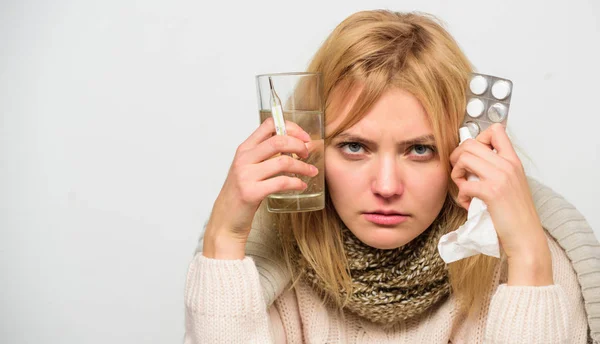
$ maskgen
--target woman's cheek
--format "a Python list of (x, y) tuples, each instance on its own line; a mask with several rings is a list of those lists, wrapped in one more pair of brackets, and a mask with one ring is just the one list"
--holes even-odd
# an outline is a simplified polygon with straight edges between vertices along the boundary
[(328, 190), (332, 199), (337, 203), (346, 201), (353, 198), (356, 202), (356, 197), (363, 191), (364, 187), (362, 184), (366, 182), (368, 178), (365, 174), (365, 168), (356, 162), (352, 161), (349, 161), (338, 154), (329, 154), (326, 158), (325, 177), (327, 182)]
[(428, 166), (422, 166), (423, 168), (413, 170), (412, 180), (415, 181), (416, 193), (425, 199), (422, 199), (422, 204), (431, 206), (430, 208), (436, 209), (442, 206), (446, 197), (448, 185), (448, 177), (445, 170), (440, 163), (432, 163)]

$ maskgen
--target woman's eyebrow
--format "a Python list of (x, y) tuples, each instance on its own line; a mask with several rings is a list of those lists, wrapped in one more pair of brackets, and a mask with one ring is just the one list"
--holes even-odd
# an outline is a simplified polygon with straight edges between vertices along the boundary
[[(405, 140), (399, 142), (398, 145), (403, 147), (415, 145), (420, 144), (430, 144), (435, 143), (435, 137), (431, 134), (427, 134), (429, 135), (424, 135), (412, 138)], [(376, 145), (375, 141), (367, 139), (357, 135), (348, 133), (342, 133), (338, 135), (333, 139), (337, 139), (352, 142), (358, 142), (367, 144), (372, 145)]]
[(424, 135), (406, 140), (400, 142), (399, 145), (404, 145), (404, 146), (408, 145), (423, 144), (435, 143), (435, 139), (434, 135), (430, 134), (428, 135)]
[(357, 142), (364, 143), (369, 145), (373, 145), (377, 144), (373, 141), (359, 136), (354, 134), (346, 133), (342, 133), (338, 135), (333, 139), (353, 142)]

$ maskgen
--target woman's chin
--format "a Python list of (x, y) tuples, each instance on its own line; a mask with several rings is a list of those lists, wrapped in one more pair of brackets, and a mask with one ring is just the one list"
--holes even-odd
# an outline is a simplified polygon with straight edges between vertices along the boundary
[(354, 233), (357, 238), (367, 245), (375, 248), (384, 250), (393, 249), (400, 247), (404, 245), (409, 242), (413, 238), (407, 238), (404, 231), (399, 229), (391, 228), (378, 228), (376, 229), (370, 229), (368, 232)]

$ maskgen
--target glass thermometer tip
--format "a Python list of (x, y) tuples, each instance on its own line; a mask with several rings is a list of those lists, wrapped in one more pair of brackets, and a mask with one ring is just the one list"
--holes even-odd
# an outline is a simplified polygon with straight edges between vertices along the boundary
[(281, 102), (274, 88), (273, 82), (271, 77), (268, 77), (269, 82), (271, 97), (271, 105), (272, 115), (275, 125), (277, 135), (286, 135), (285, 123), (283, 113)]

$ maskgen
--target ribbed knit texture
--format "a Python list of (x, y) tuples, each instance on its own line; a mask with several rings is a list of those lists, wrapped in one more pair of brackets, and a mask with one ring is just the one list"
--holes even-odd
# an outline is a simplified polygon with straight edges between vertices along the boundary
[(586, 220), (576, 208), (551, 189), (529, 177), (529, 182), (534, 201), (543, 226), (555, 239), (563, 249), (570, 260), (576, 272), (585, 302), (588, 323), (591, 330), (590, 336), (594, 344), (600, 344), (600, 244), (594, 234)]
[[(247, 246), (247, 254), (254, 257), (254, 262), (247, 258), (234, 264), (239, 270), (219, 267), (223, 264), (229, 266), (229, 261), (212, 260), (211, 264), (201, 264), (206, 259), (197, 254), (190, 265), (186, 287), (186, 343), (231, 343), (242, 342), (281, 343), (284, 337), (288, 343), (434, 343), (505, 343), (588, 343), (588, 321), (593, 329), (600, 330), (600, 289), (600, 252), (597, 241), (587, 223), (575, 208), (550, 189), (530, 178), (532, 193), (543, 225), (551, 235), (548, 241), (552, 255), (555, 285), (543, 287), (509, 287), (503, 284), (506, 280), (506, 265), (500, 266), (479, 314), (467, 319), (455, 315), (455, 299), (451, 297), (422, 315), (385, 330), (380, 326), (367, 322), (352, 314), (340, 314), (324, 305), (308, 285), (300, 283), (292, 291), (285, 288), (290, 280), (271, 226), (256, 218)], [(237, 289), (224, 287), (224, 281), (238, 285)], [(596, 330), (591, 333), (597, 341), (600, 334)], [(197, 271), (209, 269), (202, 275)], [(263, 302), (262, 309), (255, 302)]]
[[(264, 343), (271, 335), (269, 329), (269, 318), (262, 293), (257, 270), (252, 258), (247, 257), (242, 260), (218, 260), (206, 258), (201, 254), (196, 254), (188, 270), (185, 293), (186, 317), (186, 332), (185, 343)], [(233, 326), (237, 330), (230, 330)]]
[[(488, 324), (484, 341), (491, 344), (520, 342), (525, 343), (571, 343), (569, 307), (565, 296), (562, 287), (555, 285), (539, 287), (520, 287), (516, 286), (508, 287), (504, 284), (499, 286), (491, 303), (488, 318)], [(541, 331), (539, 329), (553, 329)]]

